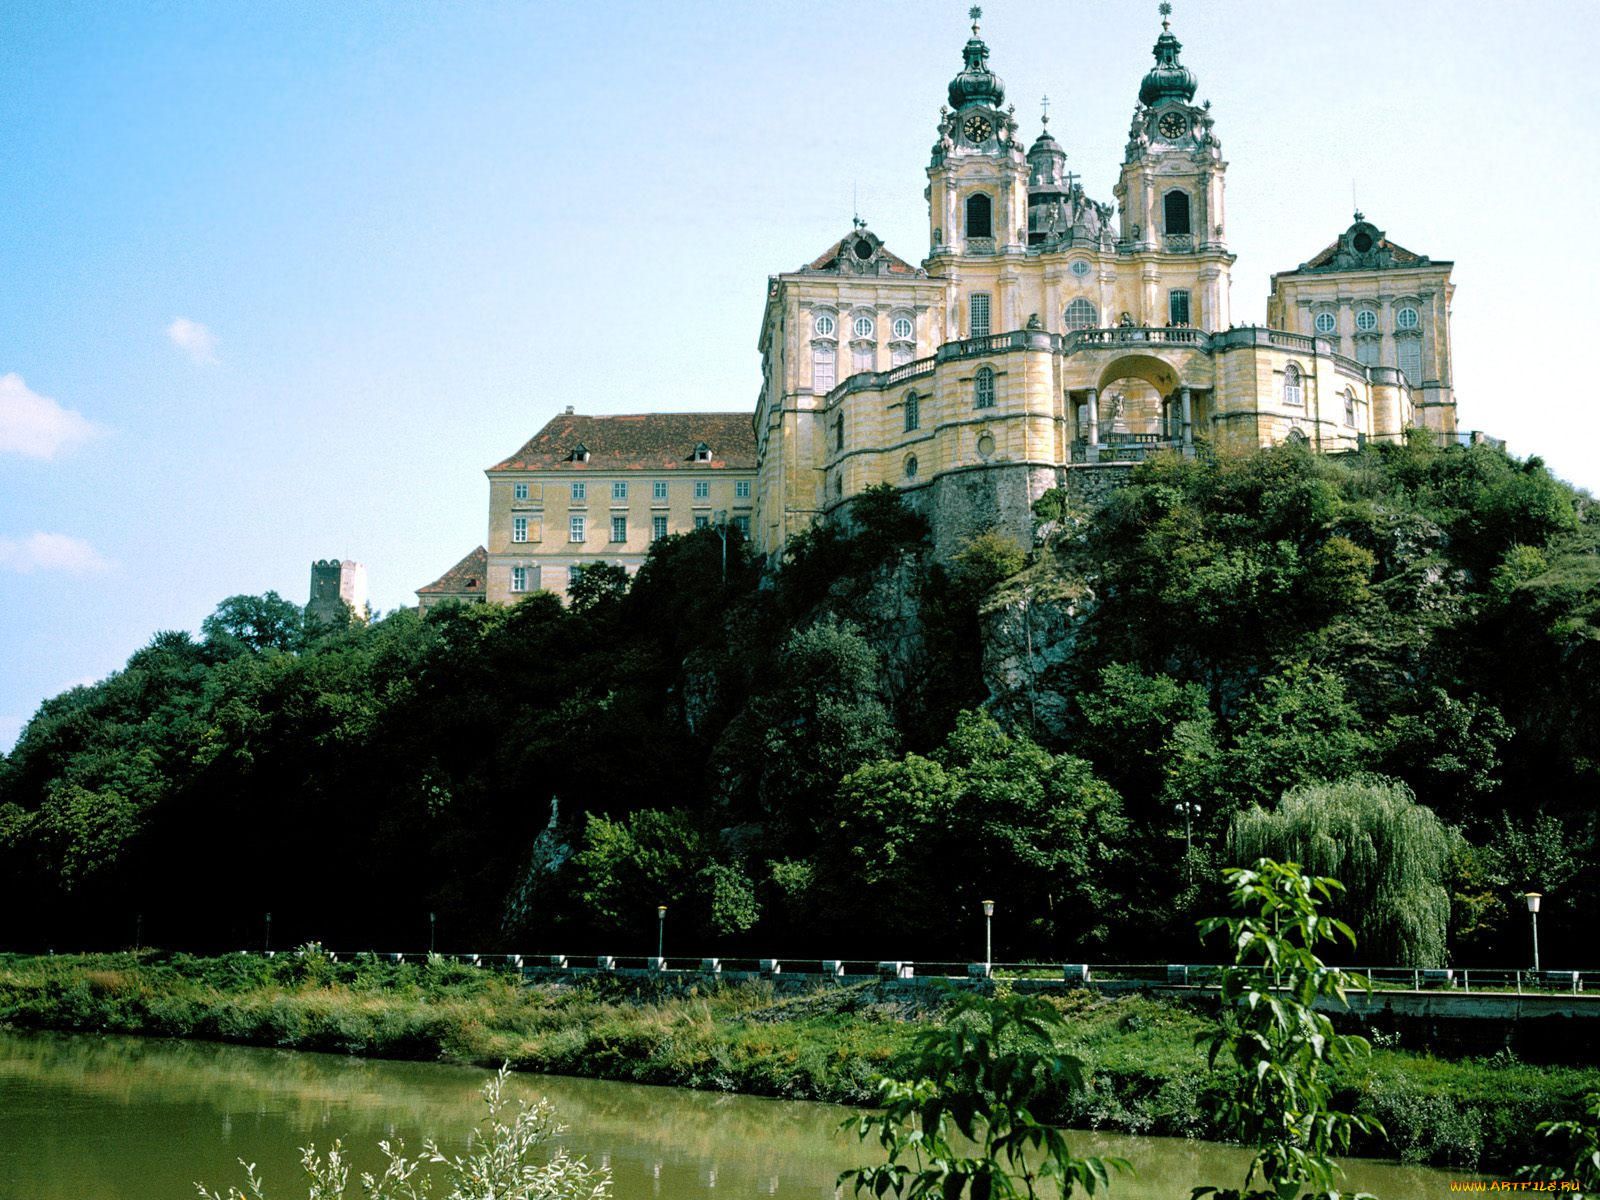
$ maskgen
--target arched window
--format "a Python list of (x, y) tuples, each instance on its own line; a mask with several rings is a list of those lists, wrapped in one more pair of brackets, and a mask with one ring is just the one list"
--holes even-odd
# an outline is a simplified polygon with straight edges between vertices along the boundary
[(991, 199), (985, 193), (974, 193), (966, 199), (966, 237), (971, 238), (989, 238), (993, 236)]
[(1356, 399), (1352, 389), (1347, 388), (1343, 395), (1344, 416), (1345, 424), (1352, 427), (1356, 425)]
[(992, 369), (986, 366), (978, 369), (975, 376), (975, 407), (979, 409), (991, 408), (995, 406), (994, 373)]
[(1302, 378), (1300, 370), (1296, 365), (1291, 363), (1285, 367), (1283, 390), (1285, 404), (1291, 406), (1302, 406), (1304, 402)]
[(1185, 191), (1175, 189), (1166, 193), (1163, 198), (1164, 220), (1164, 229), (1167, 234), (1186, 235), (1191, 233), (1190, 210), (1190, 197)]
[(918, 429), (920, 424), (919, 398), (916, 392), (908, 392), (904, 400), (904, 430), (910, 432)]
[(1097, 327), (1099, 318), (1097, 306), (1092, 302), (1083, 298), (1074, 299), (1067, 307), (1064, 316), (1065, 327), (1069, 330), (1083, 330)]

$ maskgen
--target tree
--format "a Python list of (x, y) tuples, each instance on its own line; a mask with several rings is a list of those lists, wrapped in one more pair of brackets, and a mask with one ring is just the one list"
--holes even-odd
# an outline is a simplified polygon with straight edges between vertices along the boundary
[(625, 567), (620, 564), (596, 562), (585, 565), (579, 579), (569, 587), (568, 600), (574, 612), (581, 612), (615, 606), (628, 591), (630, 578)]
[(1337, 782), (1302, 785), (1286, 794), (1276, 811), (1253, 808), (1236, 815), (1229, 833), (1229, 852), (1237, 860), (1270, 858), (1301, 863), (1308, 870), (1341, 878), (1341, 911), (1348, 916), (1363, 944), (1377, 961), (1409, 966), (1436, 967), (1445, 964), (1450, 916), (1450, 895), (1445, 883), (1461, 837), (1415, 800), (1404, 784), (1374, 776), (1357, 776)]
[(1076, 1157), (1070, 1152), (1064, 1127), (1037, 1119), (1034, 1112), (1068, 1090), (1083, 1090), (1083, 1062), (1056, 1049), (1057, 1039), (1065, 1034), (1065, 1020), (1045, 1000), (1031, 996), (958, 996), (941, 1025), (925, 1027), (914, 1037), (911, 1068), (904, 1079), (885, 1079), (880, 1086), (881, 1112), (845, 1122), (863, 1143), (875, 1139), (886, 1154), (886, 1162), (844, 1171), (838, 1182), (852, 1181), (854, 1194), (947, 1200), (1018, 1200), (1052, 1194), (1069, 1196), (1080, 1188), (1091, 1195), (1109, 1186), (1111, 1170), (1130, 1170), (1124, 1159)]
[(1373, 759), (1374, 745), (1359, 711), (1347, 698), (1344, 682), (1336, 673), (1301, 662), (1264, 680), (1256, 696), (1245, 705), (1239, 719), (1235, 745), (1227, 757), (1226, 774), (1242, 797), (1268, 803), (1286, 789), (1307, 782), (1341, 778), (1365, 769)]
[(203, 619), (201, 629), (207, 644), (218, 657), (228, 658), (243, 653), (259, 653), (269, 650), (291, 652), (299, 648), (304, 630), (303, 610), (272, 591), (257, 596), (240, 594), (224, 599), (212, 614)]
[[(1235, 916), (1207, 918), (1199, 923), (1202, 936), (1225, 930), (1235, 963), (1222, 974), (1220, 1011), (1214, 1029), (1195, 1036), (1205, 1046), (1212, 1071), (1223, 1060), (1237, 1069), (1214, 1104), (1218, 1122), (1244, 1145), (1256, 1148), (1242, 1189), (1197, 1188), (1194, 1197), (1213, 1195), (1219, 1200), (1300, 1200), (1311, 1195), (1336, 1200), (1337, 1165), (1331, 1155), (1348, 1151), (1352, 1133), (1384, 1132), (1378, 1121), (1333, 1109), (1333, 1073), (1371, 1051), (1364, 1038), (1335, 1033), (1331, 1020), (1315, 1006), (1320, 999), (1347, 1003), (1348, 990), (1366, 985), (1363, 979), (1326, 966), (1317, 953), (1318, 944), (1344, 939), (1354, 946), (1355, 938), (1348, 926), (1319, 911), (1341, 886), (1336, 879), (1304, 875), (1298, 865), (1261, 858), (1250, 867), (1225, 871)], [(1265, 1188), (1251, 1191), (1258, 1174)]]
[(899, 739), (890, 712), (879, 696), (880, 658), (854, 625), (831, 616), (789, 635), (777, 657), (781, 688), (757, 707), (766, 757), (761, 789), (767, 808), (784, 820), (797, 820), (807, 804), (824, 803), (847, 773), (866, 763), (893, 754)]

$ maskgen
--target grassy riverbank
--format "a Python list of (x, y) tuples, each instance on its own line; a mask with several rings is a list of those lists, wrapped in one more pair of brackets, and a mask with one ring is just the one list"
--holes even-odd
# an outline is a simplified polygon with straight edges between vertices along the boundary
[[(213, 958), (125, 954), (0, 960), (0, 1023), (23, 1027), (197, 1038), (394, 1058), (511, 1064), (521, 1070), (856, 1104), (872, 1101), (875, 1079), (901, 1065), (917, 1021), (939, 1019), (936, 1003), (868, 985), (778, 998), (763, 984), (648, 995), (602, 987), (521, 987), (514, 976), (449, 963), (393, 964), (368, 958), (342, 964), (299, 954)], [(1525, 1158), (1533, 1127), (1541, 1120), (1577, 1115), (1582, 1094), (1600, 1088), (1600, 1070), (1533, 1067), (1506, 1056), (1448, 1061), (1381, 1048), (1342, 1081), (1342, 1103), (1380, 1119), (1390, 1132), (1387, 1142), (1362, 1147), (1363, 1152), (1444, 1166), (1504, 1168)], [(1112, 999), (1078, 991), (1057, 1000), (1070, 1023), (1067, 1049), (1083, 1058), (1092, 1072), (1088, 1093), (1060, 1097), (1060, 1114), (1074, 1125), (1178, 1136), (1215, 1137), (1206, 1100), (1219, 1083), (1193, 1045), (1206, 1016), (1191, 1007), (1133, 995)]]

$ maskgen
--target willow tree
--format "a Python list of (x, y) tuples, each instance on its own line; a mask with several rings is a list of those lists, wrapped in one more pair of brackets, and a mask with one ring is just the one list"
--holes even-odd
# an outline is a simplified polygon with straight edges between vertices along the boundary
[(1265, 857), (1294, 862), (1311, 875), (1335, 877), (1346, 886), (1338, 914), (1356, 929), (1359, 944), (1373, 961), (1416, 967), (1436, 967), (1444, 964), (1451, 899), (1445, 885), (1447, 866), (1460, 836), (1425, 806), (1418, 805), (1406, 785), (1383, 777), (1362, 775), (1335, 782), (1304, 784), (1285, 793), (1276, 811), (1254, 808), (1236, 814), (1230, 829), (1229, 846), (1234, 861), (1249, 862)]

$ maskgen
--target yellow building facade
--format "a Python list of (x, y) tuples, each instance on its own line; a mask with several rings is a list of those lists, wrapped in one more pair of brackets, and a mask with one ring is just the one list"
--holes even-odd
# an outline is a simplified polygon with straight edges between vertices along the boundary
[(1361, 216), (1333, 244), (1298, 269), (1274, 275), (1267, 326), (1236, 327), (1230, 313), (1231, 267), (1223, 153), (1209, 102), (1195, 104), (1196, 78), (1180, 59), (1181, 45), (1164, 19), (1134, 110), (1112, 205), (1088, 197), (1047, 126), (1026, 146), (973, 14), (973, 28), (938, 120), (927, 173), (929, 253), (919, 267), (894, 255), (862, 222), (807, 266), (771, 277), (761, 328), (762, 384), (756, 405), (757, 498), (753, 535), (767, 553), (874, 484), (891, 484), (930, 518), (938, 547), (946, 552), (971, 532), (997, 525), (1027, 535), (1032, 501), (1050, 487), (1066, 486), (1093, 498), (1112, 465), (1156, 453), (1245, 450), (1301, 439), (1321, 452), (1351, 451), (1368, 440), (1399, 440), (1415, 425), (1452, 438), (1456, 428), (1449, 345), (1450, 267), (1397, 247)]

